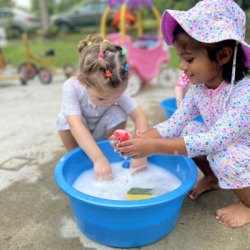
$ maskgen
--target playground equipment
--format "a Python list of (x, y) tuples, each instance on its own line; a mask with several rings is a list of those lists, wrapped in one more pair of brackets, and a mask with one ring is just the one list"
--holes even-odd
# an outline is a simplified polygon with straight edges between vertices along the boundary
[[(153, 79), (158, 74), (164, 73), (163, 77), (159, 77), (163, 82), (165, 78), (169, 80), (173, 77), (177, 83), (178, 77), (174, 71), (166, 67), (168, 60), (169, 62), (170, 54), (168, 48), (164, 43), (161, 37), (161, 18), (157, 9), (150, 0), (107, 0), (109, 7), (105, 11), (102, 17), (101, 24), (101, 34), (111, 42), (120, 45), (127, 52), (129, 59), (129, 70), (130, 76), (127, 90), (131, 96), (136, 95), (140, 90), (143, 81), (148, 81)], [(139, 47), (132, 43), (131, 37), (125, 33), (125, 15), (127, 6), (129, 6), (136, 11), (138, 30), (139, 43), (144, 41), (145, 46)], [(139, 10), (142, 5), (144, 5), (150, 9), (154, 14), (158, 23), (158, 35), (152, 37), (143, 35), (141, 14)], [(117, 33), (106, 35), (106, 31), (105, 29), (107, 20), (110, 10), (118, 4), (121, 4), (121, 17), (120, 21), (121, 33)], [(151, 43), (155, 43), (153, 47), (147, 46), (147, 41)], [(166, 72), (162, 72), (161, 68), (165, 71)]]
[[(22, 37), (25, 44), (26, 50), (26, 61), (20, 64), (19, 67), (18, 71), (21, 72), (23, 68), (27, 69), (28, 73), (28, 79), (32, 79), (37, 73), (39, 78), (39, 79), (42, 83), (49, 84), (52, 80), (52, 75), (64, 75), (68, 78), (72, 76), (76, 73), (76, 70), (74, 66), (70, 64), (65, 65), (64, 70), (62, 71), (58, 71), (55, 66), (55, 53), (53, 49), (51, 49), (47, 50), (45, 54), (41, 56), (32, 52), (31, 51), (29, 45), (28, 38), (26, 33), (23, 33)], [(37, 62), (42, 65), (42, 67), (38, 69), (37, 68), (35, 64), (30, 61), (33, 60)]]
[(3, 80), (14, 80), (19, 79), (22, 85), (26, 85), (28, 79), (27, 76), (27, 70), (24, 68), (22, 68), (19, 72), (19, 74), (10, 74), (7, 72), (6, 71), (6, 65), (4, 57), (0, 48), (0, 81)]

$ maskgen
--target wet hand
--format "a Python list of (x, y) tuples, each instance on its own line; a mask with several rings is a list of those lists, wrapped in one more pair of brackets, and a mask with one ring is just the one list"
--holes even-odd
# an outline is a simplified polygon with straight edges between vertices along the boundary
[(117, 143), (120, 142), (126, 141), (131, 139), (134, 138), (134, 135), (128, 131), (121, 129), (119, 129), (115, 131), (112, 136), (109, 137), (110, 143), (112, 146), (116, 146)]
[(115, 145), (119, 142), (117, 138), (113, 135), (109, 137), (111, 147), (112, 146), (117, 146)]
[(137, 130), (136, 137), (136, 138), (131, 140), (120, 143), (117, 144), (115, 148), (115, 152), (117, 152), (121, 153), (121, 156), (129, 156), (133, 158), (131, 159), (138, 159), (147, 157), (153, 154), (154, 154), (155, 149), (154, 144), (154, 138), (148, 137), (142, 134), (138, 131)]
[(94, 166), (95, 176), (96, 180), (107, 181), (112, 180), (113, 178), (113, 176), (110, 164), (106, 158), (104, 157), (100, 159), (98, 159), (95, 163), (94, 161)]

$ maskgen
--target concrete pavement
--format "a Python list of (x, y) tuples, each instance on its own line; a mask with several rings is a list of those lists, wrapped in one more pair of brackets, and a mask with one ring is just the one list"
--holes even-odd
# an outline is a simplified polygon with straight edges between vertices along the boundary
[[(56, 115), (60, 110), (62, 85), (64, 81), (64, 77), (56, 77), (51, 85), (44, 85), (35, 80), (29, 82), (27, 86), (21, 86), (18, 81), (0, 82), (0, 198), (0, 250), (15, 250), (19, 249), (26, 250), (66, 250), (71, 249), (78, 250), (82, 249), (87, 250), (108, 250), (113, 248), (101, 245), (89, 239), (79, 231), (74, 221), (68, 197), (59, 189), (54, 180), (54, 169), (58, 161), (66, 152), (58, 136), (55, 120)], [(217, 190), (212, 192), (207, 192), (196, 201), (192, 201), (187, 197), (185, 197), (178, 223), (172, 232), (161, 240), (153, 244), (135, 249), (152, 250), (163, 250), (167, 249), (176, 250), (182, 249), (189, 250), (238, 250), (250, 249), (250, 225), (234, 230), (221, 225), (215, 218), (215, 210), (229, 205), (237, 200), (236, 196), (230, 191), (224, 190)], [(165, 111), (159, 107), (159, 102), (166, 98), (174, 96), (173, 88), (164, 88), (156, 85), (153, 89), (141, 91), (135, 99), (148, 117), (150, 127), (166, 119)], [(129, 120), (127, 128), (132, 131), (133, 124)]]

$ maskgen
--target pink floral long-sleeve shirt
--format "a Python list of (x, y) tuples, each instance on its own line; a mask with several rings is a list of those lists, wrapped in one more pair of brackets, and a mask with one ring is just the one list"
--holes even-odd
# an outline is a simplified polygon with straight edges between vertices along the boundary
[(217, 151), (220, 151), (234, 143), (239, 143), (249, 147), (250, 151), (250, 80), (246, 77), (235, 85), (226, 103), (225, 102), (231, 86), (224, 81), (217, 89), (213, 90), (207, 88), (206, 84), (203, 84), (192, 86), (178, 109), (170, 119), (161, 123), (154, 127), (160, 133), (163, 138), (172, 138), (179, 137), (184, 127), (196, 117), (201, 115), (208, 129), (206, 133), (202, 133), (188, 136), (184, 136), (184, 138), (189, 158), (201, 155), (208, 155)]

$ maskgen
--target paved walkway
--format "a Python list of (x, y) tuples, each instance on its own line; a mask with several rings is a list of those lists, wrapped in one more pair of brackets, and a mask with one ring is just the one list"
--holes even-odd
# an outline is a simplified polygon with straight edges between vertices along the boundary
[[(114, 248), (104, 246), (90, 240), (79, 231), (74, 221), (68, 197), (57, 187), (54, 178), (54, 168), (61, 157), (66, 153), (58, 136), (55, 122), (55, 118), (60, 109), (63, 77), (56, 77), (51, 85), (43, 85), (36, 80), (29, 82), (27, 86), (21, 86), (18, 81), (6, 82), (0, 82), (0, 197), (0, 250), (7, 250), (36, 250), (40, 249), (53, 250), (78, 250), (82, 249), (89, 250), (106, 250)], [(215, 220), (215, 210), (228, 205), (237, 200), (236, 196), (231, 192), (226, 190), (217, 190), (205, 194), (196, 201), (192, 201), (185, 197), (181, 213), (175, 229), (168, 235), (156, 243), (139, 248), (145, 250), (163, 250), (167, 249), (176, 250), (237, 250), (250, 249), (250, 225), (234, 230), (223, 226)], [(147, 115), (151, 127), (152, 126), (166, 119), (165, 111), (159, 107), (159, 101), (174, 95), (174, 90), (157, 86), (149, 90), (141, 91), (135, 99)], [(128, 130), (132, 129), (131, 120), (128, 124)]]

